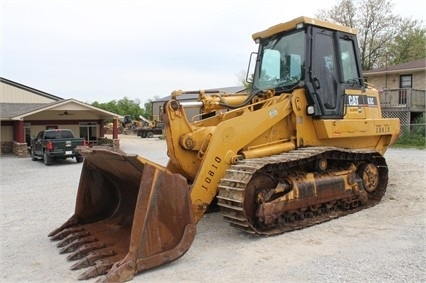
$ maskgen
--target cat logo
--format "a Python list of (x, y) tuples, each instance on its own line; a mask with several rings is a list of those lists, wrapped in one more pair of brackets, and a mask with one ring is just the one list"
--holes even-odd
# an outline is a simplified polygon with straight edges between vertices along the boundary
[(359, 96), (355, 95), (348, 95), (348, 105), (351, 106), (358, 106), (359, 104)]

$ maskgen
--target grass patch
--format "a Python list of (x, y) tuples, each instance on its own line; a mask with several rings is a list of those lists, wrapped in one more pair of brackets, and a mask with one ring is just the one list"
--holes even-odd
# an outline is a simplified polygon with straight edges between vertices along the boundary
[(425, 127), (425, 119), (423, 115), (417, 119), (410, 125), (402, 128), (402, 133), (401, 135), (393, 146), (397, 148), (411, 148), (424, 149), (426, 148)]

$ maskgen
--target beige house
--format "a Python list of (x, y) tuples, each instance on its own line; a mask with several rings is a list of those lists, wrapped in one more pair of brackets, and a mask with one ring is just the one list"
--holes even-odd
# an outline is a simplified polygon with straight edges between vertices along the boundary
[(113, 118), (114, 124), (113, 139), (118, 140), (118, 133), (117, 129), (118, 119), (122, 119), (122, 116), (95, 107), (74, 99), (65, 99), (18, 83), (4, 78), (0, 78), (0, 111), (1, 133), (1, 154), (12, 152), (19, 157), (24, 157), (28, 156), (28, 152), (27, 148), (30, 142), (31, 138), (38, 134), (38, 132), (46, 129), (67, 128), (72, 130), (75, 136), (79, 137), (83, 137), (90, 143), (97, 143), (98, 139), (104, 137), (104, 120)]
[(421, 116), (425, 117), (426, 109), (425, 97), (426, 89), (426, 58), (420, 59), (400, 64), (363, 72), (368, 83), (373, 85), (379, 90), (381, 103), (382, 112), (385, 117), (393, 117), (400, 118), (402, 127), (412, 124), (415, 119)]

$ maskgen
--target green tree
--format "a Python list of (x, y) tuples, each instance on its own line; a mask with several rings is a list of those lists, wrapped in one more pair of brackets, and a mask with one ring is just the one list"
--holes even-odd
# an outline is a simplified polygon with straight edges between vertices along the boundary
[[(425, 56), (424, 47), (424, 28), (421, 27), (422, 22), (409, 19), (405, 19), (392, 13), (393, 1), (385, 0), (342, 0), (328, 10), (322, 9), (316, 15), (318, 18), (347, 26), (358, 30), (358, 37), (359, 41), (362, 67), (365, 70), (381, 67), (388, 63), (402, 62), (400, 60), (408, 61), (423, 57)], [(409, 46), (404, 46), (403, 41), (413, 38), (416, 45), (410, 48), (412, 52), (402, 55), (405, 57), (397, 59), (396, 54), (402, 53)], [(394, 50), (397, 48), (401, 48), (401, 50)], [(398, 40), (402, 41), (398, 45)], [(418, 33), (412, 30), (418, 30)], [(423, 33), (423, 42), (421, 39)]]
[(131, 119), (138, 119), (140, 115), (144, 115), (145, 113), (145, 109), (141, 108), (140, 105), (141, 103), (139, 99), (132, 100), (127, 97), (125, 97), (119, 100), (113, 100), (106, 103), (100, 103), (96, 101), (91, 104), (93, 106), (111, 112), (121, 115), (127, 115), (131, 116)]
[(133, 100), (130, 99), (126, 97), (123, 98), (118, 101), (117, 102), (118, 113), (122, 115), (130, 115), (132, 120), (133, 119), (137, 119), (140, 115), (142, 115), (144, 111), (143, 110), (140, 106), (140, 102), (141, 103), (139, 99)]
[(420, 22), (416, 20), (405, 19), (400, 26), (400, 30), (391, 43), (388, 47), (388, 63), (393, 64), (391, 65), (407, 62), (412, 60), (424, 58), (426, 55), (426, 29), (420, 27)]

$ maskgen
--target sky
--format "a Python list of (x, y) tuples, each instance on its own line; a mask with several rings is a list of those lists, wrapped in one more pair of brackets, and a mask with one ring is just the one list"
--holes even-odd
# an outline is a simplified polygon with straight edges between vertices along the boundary
[[(292, 2), (272, 0), (138, 0), (1, 0), (1, 51), (0, 76), (16, 82), (66, 99), (73, 98), (90, 104), (96, 101), (101, 103), (124, 98), (141, 101), (141, 106), (152, 99), (168, 96), (174, 90), (198, 90), (242, 85), (239, 78), (246, 71), (251, 53), (258, 49), (251, 37), (252, 34), (279, 23), (288, 21), (300, 16), (314, 17), (320, 9), (330, 9), (339, 1), (335, 0), (324, 1), (314, 0)], [(392, 0), (394, 14), (426, 22), (426, 0)]]

